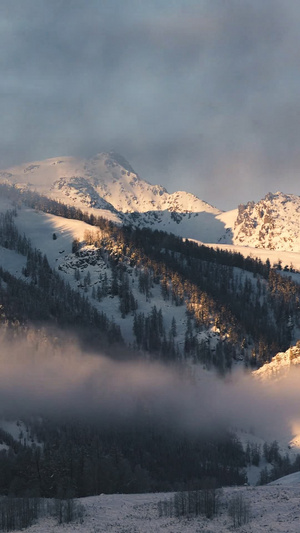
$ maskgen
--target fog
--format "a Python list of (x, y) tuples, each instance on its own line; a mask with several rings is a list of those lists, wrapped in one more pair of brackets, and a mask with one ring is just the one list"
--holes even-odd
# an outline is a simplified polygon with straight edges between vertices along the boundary
[(194, 432), (211, 432), (225, 427), (232, 428), (254, 429), (256, 434), (269, 440), (291, 435), (292, 428), (300, 425), (299, 404), (300, 397), (299, 382), (299, 371), (294, 370), (289, 377), (278, 381), (262, 383), (242, 371), (235, 371), (224, 379), (193, 366), (188, 370), (178, 366), (166, 366), (156, 362), (136, 361), (115, 361), (103, 355), (91, 355), (82, 352), (74, 341), (57, 344), (53, 342), (28, 342), (18, 340), (12, 342), (2, 341), (0, 360), (0, 416), (17, 418), (30, 415), (45, 415), (61, 417), (69, 417), (97, 422), (126, 423), (136, 419), (141, 420), (148, 417), (160, 424)]

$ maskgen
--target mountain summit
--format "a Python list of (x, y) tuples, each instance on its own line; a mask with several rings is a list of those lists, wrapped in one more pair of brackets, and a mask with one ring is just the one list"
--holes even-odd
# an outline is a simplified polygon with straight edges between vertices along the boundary
[(160, 229), (183, 237), (190, 238), (206, 242), (218, 242), (225, 229), (224, 223), (217, 219), (222, 212), (194, 195), (184, 191), (170, 193), (160, 185), (153, 185), (139, 177), (125, 158), (114, 152), (100, 153), (90, 159), (83, 159), (72, 157), (53, 158), (25, 164), (0, 171), (0, 181), (13, 184), (20, 188), (32, 190), (50, 198), (103, 217), (108, 218), (116, 222), (128, 224), (137, 227), (150, 227), (154, 229)]
[(73, 157), (54, 158), (10, 168), (0, 173), (1, 178), (23, 187), (30, 188), (51, 197), (79, 207), (105, 208), (110, 206), (122, 213), (157, 211), (174, 211), (182, 213), (203, 211), (217, 215), (220, 211), (189, 193), (181, 191), (171, 194), (163, 187), (159, 185), (152, 185), (139, 177), (125, 158), (114, 152), (100, 153), (90, 159), (81, 159)]
[(240, 205), (234, 227), (233, 243), (237, 245), (243, 245), (274, 250), (283, 250), (296, 252), (300, 252), (300, 224), (299, 220), (300, 204), (300, 197), (295, 195), (276, 192), (275, 194), (269, 193), (261, 200), (257, 203), (249, 202), (245, 205)]

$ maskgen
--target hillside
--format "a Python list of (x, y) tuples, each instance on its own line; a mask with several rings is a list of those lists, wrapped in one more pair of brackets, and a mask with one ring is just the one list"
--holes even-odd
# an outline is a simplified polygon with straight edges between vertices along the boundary
[[(295, 433), (280, 418), (282, 444), (279, 448), (247, 433), (243, 414), (239, 411), (233, 417), (231, 393), (223, 391), (219, 377), (234, 383), (240, 369), (253, 370), (268, 364), (298, 340), (300, 328), (300, 288), (296, 272), (290, 272), (290, 252), (286, 251), (274, 267), (275, 255), (253, 255), (256, 249), (223, 244), (207, 247), (198, 240), (182, 239), (180, 234), (191, 230), (211, 238), (219, 223), (229, 239), (236, 212), (222, 213), (185, 193), (176, 193), (178, 198), (141, 180), (124, 160), (103, 153), (92, 163), (99, 172), (107, 172), (106, 181), (81, 162), (49, 160), (36, 166), (16, 169), (0, 183), (0, 335), (3, 351), (2, 417), (20, 419), (33, 443), (43, 443), (43, 453), (9, 436), (3, 426), (3, 469), (7, 463), (8, 454), (13, 448), (14, 456), (2, 482), (2, 493), (22, 494), (24, 490), (52, 497), (60, 491), (80, 497), (106, 492), (124, 492), (187, 489), (192, 475), (192, 486), (198, 486), (204, 474), (217, 480), (218, 485), (243, 484), (248, 476), (265, 482), (298, 469)], [(23, 473), (22, 483), (16, 473), (16, 464), (30, 464), (31, 474)], [(232, 428), (239, 419), (241, 440), (226, 427), (225, 418)], [(223, 401), (231, 414), (221, 418), (218, 404)], [(54, 484), (49, 479), (49, 465), (62, 465), (55, 469)], [(160, 210), (145, 211), (156, 196)], [(248, 393), (235, 388), (242, 405)], [(179, 229), (172, 234), (161, 229), (173, 225)], [(38, 399), (40, 388), (34, 384), (43, 383), (43, 398)], [(25, 183), (28, 174), (32, 174), (32, 184)], [(13, 403), (6, 400), (10, 394), (16, 395)], [(208, 392), (210, 382), (216, 397)], [(90, 474), (92, 467), (98, 472), (93, 478)], [(214, 427), (208, 441), (206, 431)], [(193, 411), (204, 402), (205, 409)], [(63, 168), (65, 177), (56, 168)]]
[[(260, 364), (281, 349), (287, 349), (291, 338), (297, 338), (299, 321), (297, 306), (292, 307), (294, 300), (298, 298), (299, 286), (288, 277), (283, 278), (267, 264), (229, 252), (214, 251), (163, 232), (120, 226), (70, 208), (38, 196), (28, 196), (17, 189), (9, 189), (6, 194), (13, 194), (15, 203), (23, 200), (36, 208), (21, 208), (4, 216), (2, 226), (3, 239), (2, 244), (6, 250), (2, 254), (2, 265), (7, 268), (10, 264), (8, 257), (16, 247), (22, 231), (30, 240), (33, 255), (35, 249), (46, 255), (49, 265), (76, 291), (101, 313), (113, 318), (127, 344), (157, 354), (172, 352), (172, 358), (191, 357), (207, 366), (212, 364), (225, 373), (235, 361), (244, 360), (245, 364)], [(23, 269), (23, 281), (35, 279), (36, 267), (21, 248), (18, 253), (27, 256), (26, 265)], [(11, 275), (17, 269), (12, 265)], [(158, 329), (153, 337), (154, 328)]]

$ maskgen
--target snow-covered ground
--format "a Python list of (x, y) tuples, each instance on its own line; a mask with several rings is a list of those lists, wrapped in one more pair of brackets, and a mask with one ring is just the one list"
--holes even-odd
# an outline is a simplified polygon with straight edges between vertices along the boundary
[(212, 520), (201, 516), (195, 517), (175, 518), (159, 517), (158, 501), (172, 498), (172, 494), (149, 494), (127, 495), (116, 494), (91, 497), (80, 500), (85, 510), (84, 522), (58, 526), (54, 519), (44, 519), (27, 529), (28, 533), (80, 532), (85, 533), (158, 533), (162, 532), (169, 533), (233, 533), (232, 520), (228, 515), (227, 503), (240, 494), (244, 502), (248, 502), (250, 507), (250, 522), (241, 526), (236, 530), (245, 533), (275, 533), (300, 533), (300, 510), (299, 506), (300, 492), (300, 481), (298, 473), (263, 487), (226, 488), (222, 490), (220, 502), (220, 514)]
[[(245, 257), (249, 256), (255, 259), (261, 259), (262, 262), (266, 262), (268, 258), (269, 259), (271, 266), (278, 263), (279, 259), (282, 263), (282, 267), (283, 269), (286, 265), (288, 268), (292, 265), (295, 270), (300, 270), (300, 253), (296, 252), (258, 248), (248, 246), (244, 246), (229, 244), (222, 244), (206, 243), (205, 245), (213, 248), (232, 252), (239, 253)], [(300, 277), (298, 273), (294, 273), (286, 272), (285, 275), (291, 275), (295, 281), (299, 281)]]
[[(30, 429), (26, 426), (24, 422), (20, 420), (10, 420), (0, 419), (0, 427), (7, 433), (12, 436), (15, 441), (27, 446), (35, 445), (39, 446), (40, 445), (33, 437), (30, 432)], [(4, 444), (1, 449), (9, 449)]]
[[(80, 266), (80, 259), (71, 253), (73, 239), (84, 241), (86, 232), (97, 234), (98, 229), (81, 221), (65, 218), (23, 207), (17, 210), (17, 216), (13, 220), (20, 234), (24, 234), (30, 239), (32, 246), (46, 255), (51, 267), (59, 270), (60, 275), (75, 289), (79, 288), (83, 291), (82, 279), (89, 273), (91, 280), (89, 287), (85, 293), (93, 305), (100, 310), (104, 309), (109, 319), (113, 318), (120, 327), (125, 342), (132, 345), (134, 341), (133, 328), (133, 317), (131, 313), (122, 319), (119, 307), (119, 298), (109, 295), (99, 302), (92, 298), (92, 288), (97, 289), (99, 281), (106, 273), (109, 282), (111, 278), (111, 270), (105, 262), (98, 259), (96, 266), (85, 264)], [(185, 306), (176, 306), (169, 300), (165, 301), (162, 296), (160, 285), (154, 285), (151, 289), (151, 297), (147, 298), (138, 291), (138, 280), (132, 268), (128, 278), (131, 291), (139, 303), (138, 312), (148, 314), (155, 304), (157, 309), (161, 309), (167, 334), (170, 330), (173, 317), (176, 321), (177, 335), (175, 340), (180, 349), (183, 346), (187, 320)], [(22, 269), (26, 264), (26, 258), (14, 251), (0, 247), (0, 265), (12, 274), (25, 280), (27, 279), (22, 274)], [(12, 206), (0, 201), (0, 211), (4, 212)], [(75, 280), (75, 269), (80, 271), (81, 281)], [(81, 250), (88, 252), (94, 250), (94, 246), (87, 246)], [(213, 346), (216, 335), (213, 331), (209, 334)], [(208, 338), (205, 332), (198, 337)]]
[(26, 266), (26, 257), (23, 256), (17, 253), (16, 251), (7, 249), (1, 246), (0, 247), (0, 265), (11, 274), (15, 277), (25, 279), (22, 273), (22, 269)]

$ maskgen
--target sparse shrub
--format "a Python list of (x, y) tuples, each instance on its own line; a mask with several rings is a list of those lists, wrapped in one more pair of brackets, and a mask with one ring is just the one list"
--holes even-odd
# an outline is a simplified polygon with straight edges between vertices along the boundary
[(19, 498), (5, 497), (0, 500), (0, 531), (10, 531), (27, 528), (33, 524), (43, 512), (43, 508), (42, 501), (38, 498)]
[(221, 491), (212, 486), (211, 487), (207, 487), (201, 490), (177, 492), (171, 499), (158, 502), (158, 508), (159, 516), (177, 517), (196, 516), (203, 515), (210, 519), (218, 514), (219, 506), (219, 500)]
[(231, 519), (233, 523), (233, 527), (236, 528), (246, 524), (250, 521), (250, 503), (244, 499), (244, 495), (240, 493), (236, 495), (229, 501), (228, 508), (228, 514)]
[(59, 524), (69, 523), (74, 522), (78, 522), (83, 523), (84, 510), (83, 506), (78, 502), (72, 498), (66, 499), (56, 499), (54, 502), (54, 506), (52, 514), (57, 518)]
[(76, 237), (72, 242), (72, 253), (75, 253), (79, 251), (80, 247), (80, 242)]
[(57, 519), (59, 524), (75, 522), (83, 523), (84, 511), (83, 506), (75, 500), (70, 498), (65, 500), (60, 499), (52, 500), (47, 500), (40, 498), (22, 498), (4, 497), (0, 499), (0, 531), (6, 532), (25, 529), (29, 527), (39, 519), (45, 516), (52, 516)]

